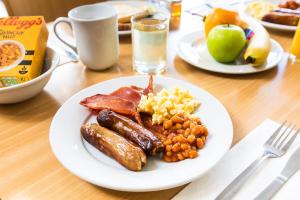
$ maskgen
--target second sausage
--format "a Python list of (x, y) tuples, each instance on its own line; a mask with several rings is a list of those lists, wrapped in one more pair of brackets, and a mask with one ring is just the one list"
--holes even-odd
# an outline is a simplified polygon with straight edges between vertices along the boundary
[(110, 110), (105, 109), (98, 113), (97, 120), (100, 125), (108, 128), (113, 130), (123, 136), (140, 146), (147, 154), (154, 155), (159, 152), (163, 150), (163, 145), (161, 141), (151, 132), (130, 119), (116, 113)]

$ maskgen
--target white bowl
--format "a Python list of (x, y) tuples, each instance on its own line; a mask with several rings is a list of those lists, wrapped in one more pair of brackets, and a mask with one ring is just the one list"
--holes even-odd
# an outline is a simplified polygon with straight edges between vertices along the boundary
[(15, 103), (23, 101), (28, 99), (36, 95), (40, 92), (41, 92), (45, 85), (46, 85), (50, 78), (52, 73), (57, 66), (59, 62), (59, 57), (57, 53), (53, 50), (51, 48), (47, 47), (44, 63), (44, 64), (41, 75), (31, 80), (17, 85), (1, 88), (0, 89), (0, 104), (4, 104)]

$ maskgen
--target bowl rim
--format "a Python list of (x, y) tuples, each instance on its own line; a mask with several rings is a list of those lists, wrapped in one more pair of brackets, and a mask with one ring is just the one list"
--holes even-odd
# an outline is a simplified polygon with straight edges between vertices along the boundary
[(43, 73), (37, 77), (26, 82), (15, 85), (2, 88), (0, 88), (0, 93), (3, 92), (25, 87), (29, 85), (31, 85), (45, 78), (55, 70), (58, 65), (60, 58), (60, 56), (51, 48), (47, 46), (46, 51), (46, 52), (51, 51), (53, 52), (55, 56), (52, 58), (56, 58), (51, 61), (55, 61), (54, 62), (48, 70), (44, 73)]

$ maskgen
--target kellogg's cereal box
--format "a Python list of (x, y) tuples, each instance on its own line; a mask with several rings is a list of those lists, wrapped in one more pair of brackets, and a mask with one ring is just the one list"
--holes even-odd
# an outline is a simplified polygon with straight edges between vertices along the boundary
[(42, 69), (46, 48), (48, 36), (48, 31), (43, 16), (11, 16), (13, 17), (0, 18), (0, 87), (4, 87), (14, 85), (25, 82), (34, 78), (40, 75)]

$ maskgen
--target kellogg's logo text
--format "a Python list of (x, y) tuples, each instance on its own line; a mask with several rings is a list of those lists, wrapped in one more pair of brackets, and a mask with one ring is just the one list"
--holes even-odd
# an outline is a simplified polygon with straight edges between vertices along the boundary
[(0, 26), (16, 26), (16, 29), (27, 29), (33, 26), (34, 25), (38, 25), (42, 24), (42, 18), (39, 17), (34, 19), (30, 19), (26, 20), (27, 19), (21, 18), (16, 16), (16, 17), (3, 18), (1, 19), (0, 17)]

